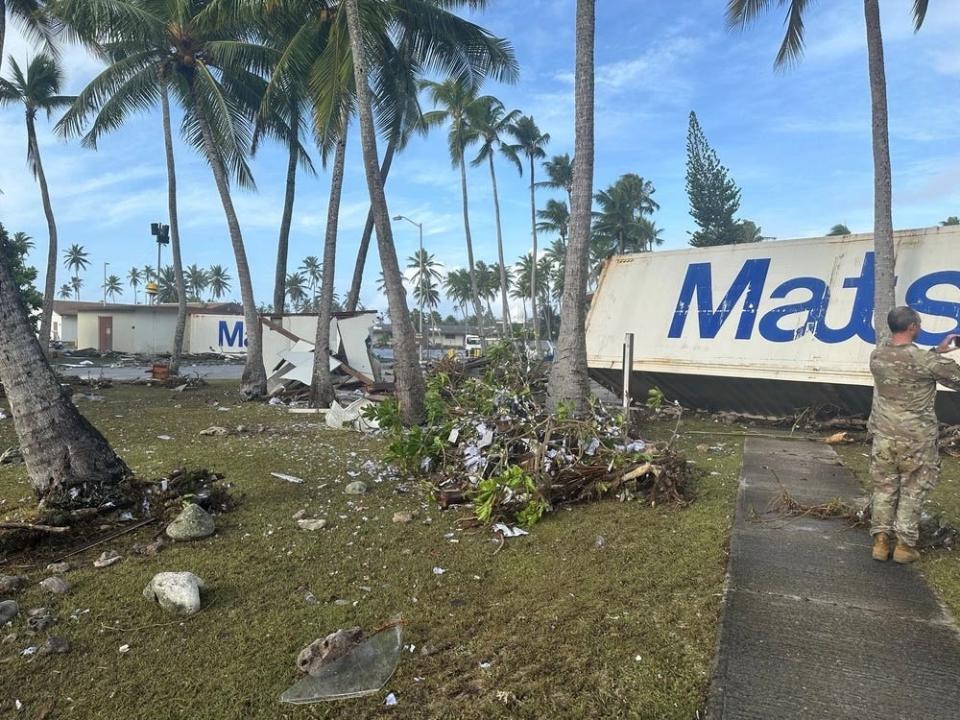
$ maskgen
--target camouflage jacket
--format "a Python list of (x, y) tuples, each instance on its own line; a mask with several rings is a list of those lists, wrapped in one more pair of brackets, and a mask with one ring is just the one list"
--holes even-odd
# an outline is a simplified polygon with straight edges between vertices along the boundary
[(938, 424), (934, 408), (938, 382), (952, 389), (960, 390), (960, 366), (947, 355), (923, 350), (912, 344), (896, 346), (887, 342), (873, 350), (870, 357), (870, 367), (874, 380), (874, 392), (869, 428), (873, 433), (892, 438), (911, 438), (926, 442), (937, 440)]

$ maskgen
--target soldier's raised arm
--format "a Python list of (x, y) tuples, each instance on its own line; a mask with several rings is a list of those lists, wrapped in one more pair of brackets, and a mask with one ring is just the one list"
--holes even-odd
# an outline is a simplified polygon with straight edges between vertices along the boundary
[(934, 361), (931, 368), (934, 376), (939, 383), (954, 390), (960, 391), (960, 364), (945, 355), (958, 350), (956, 339), (960, 336), (952, 334), (947, 336), (933, 351)]

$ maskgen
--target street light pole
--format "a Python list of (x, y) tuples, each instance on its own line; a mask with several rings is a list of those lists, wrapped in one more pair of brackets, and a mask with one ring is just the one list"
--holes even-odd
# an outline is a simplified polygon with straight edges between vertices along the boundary
[(424, 263), (423, 240), (423, 223), (418, 223), (407, 217), (402, 215), (398, 215), (393, 218), (395, 221), (404, 220), (416, 226), (419, 232), (419, 283), (420, 289), (418, 305), (419, 313), (419, 330), (421, 337), (419, 358), (421, 363), (424, 361), (424, 343), (425, 341), (423, 319), (424, 312), (423, 308), (424, 296)]

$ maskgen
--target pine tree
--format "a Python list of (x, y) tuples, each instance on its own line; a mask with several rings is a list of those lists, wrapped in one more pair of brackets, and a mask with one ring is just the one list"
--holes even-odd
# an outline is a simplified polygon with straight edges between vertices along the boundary
[(690, 112), (688, 130), (686, 187), (690, 202), (692, 216), (700, 229), (692, 234), (689, 243), (695, 247), (701, 247), (739, 243), (746, 237), (733, 218), (740, 206), (740, 189), (730, 177), (728, 169), (720, 163), (716, 153), (708, 142), (694, 112)]

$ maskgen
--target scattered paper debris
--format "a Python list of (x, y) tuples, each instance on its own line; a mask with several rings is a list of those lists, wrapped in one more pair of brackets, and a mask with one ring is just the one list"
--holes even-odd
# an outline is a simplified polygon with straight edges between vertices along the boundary
[(529, 533), (521, 528), (515, 526), (511, 527), (503, 523), (498, 523), (493, 526), (494, 532), (499, 532), (506, 538), (513, 538), (528, 535)]
[(433, 571), (432, 571), (434, 575), (442, 575), (447, 572), (447, 570), (441, 567), (433, 567)]
[(305, 480), (301, 478), (294, 476), (282, 473), (276, 472), (270, 472), (271, 476), (292, 483), (297, 484), (301, 484), (305, 482)]

